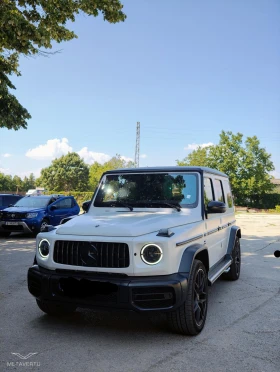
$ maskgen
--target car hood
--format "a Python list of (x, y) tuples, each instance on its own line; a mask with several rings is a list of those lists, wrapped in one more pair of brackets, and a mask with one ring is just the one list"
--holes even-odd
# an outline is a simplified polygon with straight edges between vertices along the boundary
[(13, 213), (17, 212), (20, 213), (26, 213), (35, 212), (39, 212), (44, 210), (44, 208), (35, 208), (29, 207), (31, 208), (25, 207), (9, 207), (4, 209), (4, 212)]
[(124, 213), (116, 213), (108, 215), (99, 216), (95, 216), (87, 214), (81, 215), (68, 221), (68, 222), (57, 227), (56, 234), (63, 235), (112, 236), (123, 236), (136, 237), (154, 232), (164, 228), (171, 228), (200, 221), (202, 216), (193, 215), (189, 212), (175, 212), (171, 213), (157, 212), (153, 213), (149, 212), (130, 212)]

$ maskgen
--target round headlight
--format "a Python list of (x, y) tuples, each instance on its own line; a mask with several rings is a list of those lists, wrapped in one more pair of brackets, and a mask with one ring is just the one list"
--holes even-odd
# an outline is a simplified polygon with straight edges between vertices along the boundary
[(49, 241), (46, 239), (44, 239), (39, 242), (39, 244), (38, 248), (40, 255), (44, 258), (45, 258), (49, 255), (50, 245)]
[(162, 250), (158, 245), (152, 244), (148, 244), (144, 246), (141, 251), (141, 257), (143, 261), (147, 264), (152, 265), (159, 263), (161, 261), (163, 253), (162, 254)]

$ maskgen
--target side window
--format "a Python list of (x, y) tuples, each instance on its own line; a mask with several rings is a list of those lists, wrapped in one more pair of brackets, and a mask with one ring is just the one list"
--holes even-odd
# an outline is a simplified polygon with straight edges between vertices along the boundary
[(13, 204), (14, 205), (19, 199), (20, 201), (20, 198), (16, 196), (10, 196), (9, 199), (11, 200), (8, 200), (8, 204)]
[(55, 204), (57, 207), (57, 209), (61, 209), (70, 208), (72, 207), (72, 199), (70, 198), (66, 198), (68, 199), (64, 199)]
[(9, 205), (8, 206), (15, 203), (14, 199), (15, 198), (11, 196), (7, 196), (5, 201), (5, 205)]
[(225, 188), (224, 186), (225, 194), (226, 198), (228, 207), (231, 208), (233, 207), (233, 200), (231, 190), (229, 183), (229, 182), (227, 179), (225, 182), (224, 180), (224, 184)]
[(204, 178), (204, 202), (205, 206), (207, 206), (209, 202), (214, 200), (213, 189), (212, 180), (209, 178)]
[(215, 196), (215, 200), (217, 201), (224, 202), (225, 204), (224, 191), (223, 193), (222, 181), (220, 180), (215, 179), (214, 182)]

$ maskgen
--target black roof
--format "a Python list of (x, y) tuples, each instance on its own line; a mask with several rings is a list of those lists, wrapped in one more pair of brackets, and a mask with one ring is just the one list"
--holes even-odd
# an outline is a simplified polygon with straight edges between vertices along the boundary
[(127, 168), (112, 170), (104, 172), (104, 174), (126, 173), (145, 173), (152, 172), (150, 173), (161, 172), (197, 172), (201, 173), (205, 172), (225, 177), (229, 177), (226, 174), (219, 171), (218, 170), (206, 167), (186, 166), (163, 166), (159, 167), (147, 167), (131, 168)]

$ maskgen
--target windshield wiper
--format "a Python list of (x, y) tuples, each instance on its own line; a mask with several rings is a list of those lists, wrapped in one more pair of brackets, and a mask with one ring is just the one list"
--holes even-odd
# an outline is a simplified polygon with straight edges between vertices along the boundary
[(131, 211), (133, 211), (133, 207), (131, 205), (124, 203), (126, 202), (117, 201), (115, 202), (113, 202), (109, 205), (112, 206), (122, 206), (129, 209)]
[(181, 211), (181, 207), (179, 203), (178, 204), (174, 204), (166, 202), (156, 201), (150, 201), (151, 204), (155, 204), (164, 205), (168, 206), (177, 210), (178, 212)]

